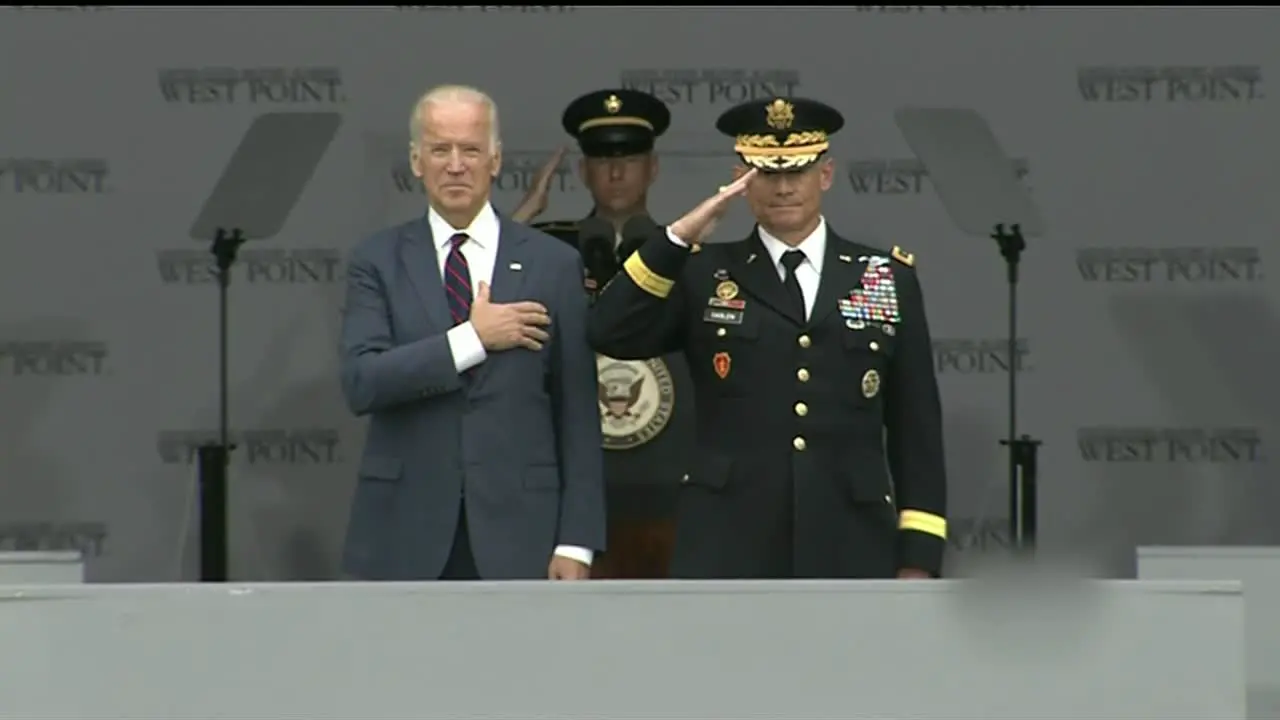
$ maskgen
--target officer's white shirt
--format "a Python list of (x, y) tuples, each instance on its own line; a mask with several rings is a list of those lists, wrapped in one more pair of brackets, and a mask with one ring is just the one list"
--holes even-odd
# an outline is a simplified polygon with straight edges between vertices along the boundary
[[(781, 262), (783, 254), (788, 250), (795, 249), (802, 251), (805, 255), (805, 259), (796, 269), (796, 278), (804, 297), (806, 320), (812, 313), (819, 287), (827, 240), (827, 227), (824, 218), (820, 218), (820, 222), (813, 232), (794, 248), (775, 237), (761, 227), (757, 227), (757, 231), (780, 279), (785, 280), (786, 268)], [(686, 243), (668, 230), (667, 235), (670, 241), (680, 247), (689, 247)]]
[[(460, 232), (466, 234), (470, 239), (459, 248), (468, 264), (473, 297), (481, 282), (491, 283), (496, 263), (501, 224), (491, 205), (486, 204), (466, 229), (455, 229), (433, 209), (428, 209), (428, 220), (436, 250), (440, 276), (443, 280), (447, 259), (451, 249), (450, 238)], [(460, 374), (484, 362), (488, 356), (472, 324), (468, 321), (454, 327), (447, 332), (447, 339), (456, 369)], [(555, 554), (589, 565), (593, 562), (593, 551), (582, 547), (563, 545), (555, 547)]]
[(782, 255), (789, 250), (795, 249), (804, 253), (805, 259), (796, 267), (795, 274), (804, 298), (806, 320), (811, 315), (816, 301), (827, 241), (827, 227), (824, 218), (820, 218), (820, 222), (813, 232), (793, 248), (761, 228), (757, 229), (762, 242), (772, 261), (781, 279), (785, 281), (786, 270), (782, 262)]

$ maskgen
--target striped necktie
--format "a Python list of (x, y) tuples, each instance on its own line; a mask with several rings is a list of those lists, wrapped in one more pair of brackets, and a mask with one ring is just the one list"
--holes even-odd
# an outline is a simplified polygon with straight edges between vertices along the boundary
[(462, 324), (468, 320), (473, 296), (468, 262), (460, 247), (470, 238), (465, 234), (459, 233), (450, 237), (450, 250), (445, 263), (444, 278), (445, 292), (454, 325)]

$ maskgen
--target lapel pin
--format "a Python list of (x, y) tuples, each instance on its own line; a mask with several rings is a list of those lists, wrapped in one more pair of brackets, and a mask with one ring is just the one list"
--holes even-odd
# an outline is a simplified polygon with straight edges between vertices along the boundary
[(747, 258), (746, 263), (751, 263), (755, 260), (757, 256), (755, 253), (751, 253)]
[(837, 257), (841, 262), (848, 263), (852, 262), (851, 256), (842, 254)]
[(522, 264), (518, 262), (514, 262), (509, 265), (509, 269), (512, 271), (518, 272), (522, 270)]

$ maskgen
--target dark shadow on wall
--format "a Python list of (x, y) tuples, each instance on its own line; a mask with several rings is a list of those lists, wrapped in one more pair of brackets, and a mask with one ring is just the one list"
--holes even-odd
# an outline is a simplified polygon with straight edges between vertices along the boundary
[[(1112, 319), (1133, 357), (1141, 363), (1148, 383), (1158, 389), (1164, 410), (1150, 419), (1153, 426), (1189, 428), (1257, 427), (1265, 443), (1280, 426), (1279, 388), (1272, 377), (1280, 357), (1280, 326), (1266, 298), (1251, 294), (1168, 294), (1117, 295), (1108, 303)], [(1108, 565), (1125, 576), (1134, 572), (1137, 545), (1205, 545), (1274, 544), (1280, 541), (1280, 524), (1275, 523), (1272, 510), (1280, 499), (1280, 490), (1265, 464), (1221, 464), (1156, 461), (1151, 463), (1094, 463), (1089, 466), (1091, 506), (1075, 532), (1081, 541), (1104, 536)]]
[[(266, 579), (281, 581), (315, 581), (336, 578), (355, 475), (352, 465), (361, 451), (363, 423), (354, 418), (345, 407), (338, 382), (337, 351), (340, 328), (340, 300), (342, 285), (317, 291), (315, 311), (325, 317), (322, 335), (309, 334), (316, 344), (300, 350), (294, 342), (272, 348), (278, 355), (264, 354), (253, 390), (279, 399), (263, 410), (255, 425), (262, 427), (320, 426), (338, 431), (339, 443), (333, 462), (322, 464), (279, 465), (255, 474), (255, 482), (262, 484), (265, 491), (252, 506), (239, 508), (257, 541), (258, 548), (244, 547), (242, 552), (259, 554), (256, 570)], [(288, 371), (288, 358), (299, 353), (322, 357), (332, 363), (322, 375), (301, 380)]]
[(1007, 487), (1003, 450), (999, 445), (1001, 431), (992, 410), (948, 405), (945, 400), (944, 437), (946, 445), (948, 484), (948, 551), (946, 559), (946, 573), (950, 576), (965, 576), (986, 556), (1006, 551), (1008, 539), (1004, 527), (1006, 523)]
[[(61, 383), (70, 378), (55, 376), (15, 375), (14, 357), (0, 357), (0, 549), (60, 550), (69, 548), (41, 547), (15, 547), (19, 544), (29, 545), (34, 540), (48, 544), (39, 538), (11, 538), (3, 529), (49, 523), (96, 522), (103, 519), (67, 517), (68, 508), (93, 504), (72, 501), (72, 496), (92, 490), (95, 484), (68, 475), (62, 463), (41, 447), (44, 442), (36, 434)], [(87, 338), (88, 329), (82, 320), (68, 318), (42, 318), (0, 326), (0, 345), (12, 342), (74, 340)], [(75, 438), (66, 438), (59, 445), (69, 452), (75, 452)]]

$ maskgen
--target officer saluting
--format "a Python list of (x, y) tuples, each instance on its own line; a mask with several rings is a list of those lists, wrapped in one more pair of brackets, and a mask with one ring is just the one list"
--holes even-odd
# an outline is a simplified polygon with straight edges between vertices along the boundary
[[(946, 535), (946, 492), (940, 403), (922, 294), (912, 255), (896, 247), (890, 253), (841, 239), (821, 215), (821, 197), (832, 185), (835, 165), (827, 154), (830, 137), (844, 125), (838, 110), (811, 100), (777, 98), (735, 106), (720, 117), (716, 128), (735, 139), (735, 150), (745, 165), (737, 179), (665, 230), (654, 232), (596, 301), (587, 329), (595, 350), (617, 358), (640, 358), (683, 349), (697, 390), (696, 452), (679, 501), (673, 576), (693, 578), (845, 578), (928, 577), (940, 575)], [(759, 224), (746, 240), (698, 246), (684, 241), (700, 237), (738, 194), (746, 197)]]
[[(607, 89), (592, 92), (575, 99), (564, 111), (562, 121), (565, 131), (576, 139), (583, 156), (578, 170), (594, 201), (594, 207), (588, 218), (596, 218), (597, 232), (581, 232), (587, 221), (556, 221), (533, 224), (535, 228), (553, 235), (579, 248), (583, 255), (586, 273), (585, 286), (592, 296), (619, 271), (621, 264), (620, 251), (622, 226), (634, 217), (647, 218), (647, 193), (657, 176), (657, 159), (653, 152), (656, 139), (668, 129), (671, 118), (669, 110), (661, 100), (647, 93), (623, 89)], [(624, 248), (627, 255), (636, 248)]]

